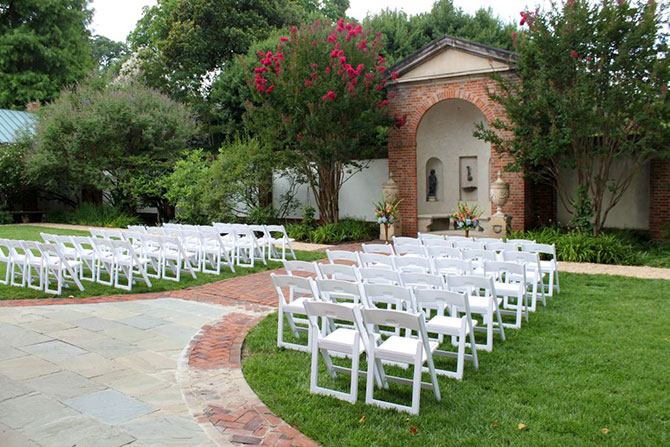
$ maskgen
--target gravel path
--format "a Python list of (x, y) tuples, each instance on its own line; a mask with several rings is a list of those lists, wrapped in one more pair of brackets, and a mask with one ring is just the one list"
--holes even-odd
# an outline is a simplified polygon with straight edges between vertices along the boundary
[(658, 268), (646, 266), (630, 266), (614, 265), (587, 263), (559, 262), (559, 272), (566, 272), (588, 274), (599, 274), (625, 276), (646, 279), (661, 279), (670, 280), (670, 269), (664, 268)]

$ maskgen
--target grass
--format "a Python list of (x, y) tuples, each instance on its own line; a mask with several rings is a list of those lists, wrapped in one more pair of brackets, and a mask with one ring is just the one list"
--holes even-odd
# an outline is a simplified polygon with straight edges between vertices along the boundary
[[(178, 282), (160, 279), (151, 279), (152, 287), (148, 287), (142, 282), (136, 283), (130, 292), (88, 281), (82, 281), (85, 291), (80, 291), (73, 285), (65, 289), (62, 296), (84, 297), (168, 291), (177, 290), (218, 281), (229, 278), (281, 267), (281, 263), (273, 261), (266, 266), (261, 263), (254, 268), (236, 267), (236, 273), (230, 272), (227, 268), (223, 269), (221, 275), (196, 273), (197, 278), (193, 279), (189, 274), (182, 273), (182, 279)], [(0, 230), (0, 238), (43, 241), (40, 236), (40, 232), (64, 235), (90, 235), (87, 231), (57, 229), (26, 225), (1, 225)], [(27, 288), (14, 287), (7, 285), (0, 285), (0, 300), (31, 299), (57, 297), (54, 295)], [(324, 258), (323, 253), (296, 251), (298, 259), (309, 261)], [(4, 279), (5, 267), (3, 263), (0, 267), (0, 274)]]
[[(417, 417), (364, 404), (364, 379), (360, 384), (358, 401), (355, 406), (333, 398), (309, 394), (309, 354), (276, 348), (276, 314), (266, 318), (246, 338), (243, 370), (246, 380), (263, 401), (278, 415), (313, 439), (328, 446), (519, 445), (523, 446), (606, 445), (670, 445), (670, 379), (670, 327), (667, 319), (670, 309), (667, 281), (564, 273), (561, 278), (562, 292), (531, 316), (531, 321), (520, 330), (506, 330), (507, 342), (496, 341), (493, 353), (480, 352), (480, 370), (467, 363), (463, 382), (439, 377), (442, 401), (436, 401), (430, 390), (422, 390), (421, 414)], [(410, 387), (391, 384), (390, 392), (375, 392), (377, 397), (410, 403)], [(321, 363), (320, 383), (348, 390), (348, 375), (332, 382)], [(394, 373), (410, 377), (411, 372), (394, 369)], [(451, 360), (440, 359), (437, 363), (443, 366)]]

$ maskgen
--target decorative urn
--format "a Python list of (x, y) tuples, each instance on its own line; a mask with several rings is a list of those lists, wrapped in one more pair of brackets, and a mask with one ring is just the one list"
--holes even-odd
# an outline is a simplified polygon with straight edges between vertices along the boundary
[(498, 170), (497, 180), (491, 183), (490, 188), (490, 199), (493, 204), (496, 205), (496, 214), (494, 215), (503, 216), (504, 214), (501, 208), (508, 202), (509, 196), (509, 183), (505, 182), (502, 178), (502, 172)]

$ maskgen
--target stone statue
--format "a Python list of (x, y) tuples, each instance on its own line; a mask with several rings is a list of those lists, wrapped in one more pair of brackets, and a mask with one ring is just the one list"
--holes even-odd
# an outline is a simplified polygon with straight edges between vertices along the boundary
[(437, 187), (437, 180), (436, 173), (434, 169), (432, 169), (428, 177), (428, 196), (429, 200), (435, 200)]

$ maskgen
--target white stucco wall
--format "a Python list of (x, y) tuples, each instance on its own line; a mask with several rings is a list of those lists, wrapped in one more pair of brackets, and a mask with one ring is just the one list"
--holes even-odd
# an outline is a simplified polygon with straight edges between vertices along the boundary
[[(650, 198), (649, 181), (650, 169), (648, 164), (639, 172), (634, 177), (629, 187), (619, 202), (609, 213), (604, 226), (610, 228), (649, 229), (649, 212)], [(570, 186), (570, 190), (574, 193), (577, 188), (577, 183), (576, 172), (571, 169), (564, 169), (560, 173), (562, 179)], [(560, 197), (559, 198), (559, 206), (557, 216), (560, 224), (565, 226), (572, 218), (572, 214), (567, 211)], [(627, 168), (626, 163), (620, 162), (614, 165), (616, 175)], [(608, 202), (611, 196), (609, 192), (605, 193), (604, 203)]]
[[(344, 183), (340, 192), (339, 204), (340, 208), (340, 217), (354, 217), (370, 221), (374, 221), (373, 203), (382, 198), (381, 187), (388, 179), (388, 159), (375, 159), (369, 161), (368, 168), (354, 174)], [(318, 210), (311, 190), (306, 183), (298, 187), (296, 197), (300, 204), (296, 210), (287, 217), (294, 218), (300, 218), (304, 206), (309, 205)], [(275, 174), (273, 182), (273, 204), (275, 208), (279, 208), (280, 198), (289, 188), (289, 180)]]

